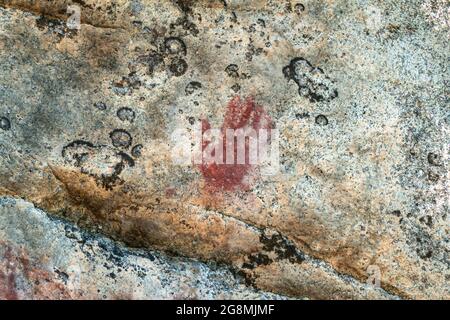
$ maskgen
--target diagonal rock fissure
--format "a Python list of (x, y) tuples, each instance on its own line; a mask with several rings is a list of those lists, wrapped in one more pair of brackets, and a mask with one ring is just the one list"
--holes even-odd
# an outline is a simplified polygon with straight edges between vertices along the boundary
[[(288, 297), (246, 287), (227, 265), (204, 263), (190, 258), (169, 254), (156, 250), (129, 247), (125, 243), (110, 238), (100, 232), (93, 232), (80, 228), (68, 220), (50, 214), (19, 198), (0, 197), (0, 285), (0, 299), (28, 299), (33, 298), (44, 299), (162, 299), (202, 299), (244, 297), (251, 299), (284, 299)], [(4, 278), (8, 279), (7, 283), (2, 282)]]
[[(307, 259), (331, 272), (343, 280), (350, 281), (363, 285), (367, 285), (360, 277), (356, 277), (351, 274), (340, 272), (325, 260), (320, 258), (320, 256), (314, 254), (314, 252), (306, 242), (301, 243), (302, 247), (307, 249), (307, 253), (296, 246), (293, 245), (294, 241), (283, 235), (281, 231), (276, 228), (259, 225), (255, 225), (252, 221), (247, 220), (234, 216), (232, 216), (220, 211), (213, 211), (228, 219), (236, 220), (244, 224), (248, 227), (257, 230), (262, 237), (267, 233), (277, 234), (280, 238), (282, 246), (284, 246), (284, 249), (289, 248), (285, 251), (291, 251), (295, 249), (296, 253), (291, 255), (298, 257), (301, 262)], [(382, 281), (380, 282), (381, 288), (387, 293), (397, 298), (408, 298), (408, 295), (397, 288)]]

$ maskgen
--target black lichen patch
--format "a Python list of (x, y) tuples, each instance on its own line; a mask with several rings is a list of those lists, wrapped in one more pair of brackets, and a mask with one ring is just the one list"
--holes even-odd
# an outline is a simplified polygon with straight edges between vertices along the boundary
[(290, 65), (283, 67), (282, 72), (285, 78), (289, 80), (292, 79), (291, 70), (291, 69)]
[(171, 54), (181, 54), (186, 55), (186, 46), (185, 44), (180, 38), (176, 37), (170, 37), (165, 39), (164, 44), (164, 49), (166, 53)]
[(427, 260), (431, 258), (433, 254), (433, 250), (431, 242), (428, 238), (417, 237), (416, 239), (418, 246), (417, 244), (416, 252), (419, 257), (424, 260)]
[(143, 145), (142, 144), (138, 144), (133, 147), (131, 152), (132, 156), (136, 158), (141, 156), (142, 154)]
[(164, 65), (164, 58), (162, 54), (154, 50), (150, 50), (150, 51), (147, 55), (142, 55), (138, 58), (138, 62), (146, 64), (148, 66), (148, 70), (151, 75), (156, 71), (159, 66)]
[(132, 109), (127, 107), (122, 107), (124, 108), (120, 108), (117, 112), (117, 116), (120, 120), (125, 121), (127, 121), (131, 123), (134, 121), (135, 117), (135, 113)]
[[(187, 47), (179, 34), (180, 33), (171, 32), (171, 34), (177, 34), (177, 36), (164, 37), (165, 33), (158, 33), (154, 32), (152, 44), (153, 44), (154, 48), (149, 50), (144, 54), (140, 54), (137, 58), (137, 60), (129, 65), (130, 70), (135, 71), (137, 65), (148, 65), (148, 73), (151, 77), (157, 72), (167, 72), (169, 76), (180, 76), (186, 73), (188, 66), (184, 56), (187, 54)], [(141, 52), (140, 48), (138, 51)]]
[(315, 119), (315, 123), (322, 126), (328, 125), (328, 120), (326, 116), (324, 115), (317, 115)]
[(264, 245), (264, 250), (271, 252), (275, 252), (277, 256), (277, 260), (286, 259), (293, 263), (302, 263), (305, 259), (304, 255), (288, 240), (278, 233), (275, 234), (270, 236), (263, 234), (261, 235), (260, 240)]
[(195, 2), (194, 0), (173, 0), (173, 1), (178, 7), (182, 12), (188, 14), (188, 13), (192, 13), (192, 7)]
[(428, 163), (435, 166), (440, 166), (441, 164), (440, 160), (440, 156), (438, 154), (434, 153), (429, 153), (427, 157)]
[(73, 38), (79, 32), (75, 29), (68, 28), (66, 22), (58, 19), (52, 18), (42, 15), (36, 21), (36, 26), (41, 30), (47, 30), (47, 32), (53, 34), (57, 36), (59, 41), (60, 41), (65, 37)]
[(198, 28), (195, 23), (192, 22), (186, 14), (185, 16), (178, 18), (175, 22), (170, 24), (169, 28), (175, 32), (175, 29), (182, 29), (184, 34), (186, 35), (190, 34), (194, 36), (198, 36), (199, 32)]
[(113, 146), (121, 148), (128, 148), (132, 143), (132, 138), (131, 136), (126, 130), (122, 129), (114, 129), (110, 134), (110, 136)]
[(338, 96), (338, 93), (333, 81), (329, 77), (325, 75), (323, 70), (318, 67), (314, 67), (310, 62), (303, 58), (293, 58), (289, 65), (283, 68), (283, 73), (286, 78), (290, 80), (294, 80), (298, 86), (298, 91), (300, 95), (308, 98), (311, 102), (330, 101)]
[(301, 3), (297, 3), (296, 5), (295, 3), (294, 9), (295, 13), (300, 14), (305, 11), (305, 6)]
[(94, 102), (94, 107), (95, 107), (100, 110), (103, 111), (107, 109), (107, 105), (105, 103), (101, 102), (96, 102), (95, 104)]
[(428, 215), (426, 216), (424, 216), (419, 219), (420, 222), (426, 225), (431, 228), (433, 224), (432, 217)]
[(185, 60), (184, 60), (180, 58), (177, 58), (173, 60), (169, 66), (169, 70), (172, 74), (176, 76), (179, 76), (184, 75), (188, 68), (188, 65)]
[(11, 126), (10, 120), (8, 118), (4, 117), (0, 117), (0, 129), (5, 130), (3, 131), (7, 131), (10, 130)]
[(300, 251), (288, 240), (278, 233), (276, 233), (269, 235), (264, 232), (260, 235), (260, 241), (263, 245), (262, 251), (256, 254), (253, 254), (248, 257), (248, 261), (243, 264), (241, 268), (248, 269), (253, 269), (259, 266), (264, 265), (268, 265), (274, 262), (282, 260), (287, 260), (292, 263), (302, 263), (305, 259), (304, 254)]
[(134, 167), (135, 164), (133, 159), (127, 154), (107, 146), (102, 145), (96, 146), (90, 142), (82, 140), (76, 140), (63, 147), (62, 152), (62, 156), (65, 162), (80, 169), (80, 172), (88, 175), (94, 177), (97, 183), (109, 190), (119, 182), (121, 182), (119, 176), (126, 167)]
[(258, 56), (262, 54), (263, 52), (263, 48), (255, 47), (254, 43), (252, 42), (250, 42), (247, 47), (247, 51), (245, 54), (246, 59), (250, 62), (252, 61), (254, 56)]
[(188, 83), (185, 89), (186, 96), (187, 95), (191, 95), (189, 94), (195, 93), (193, 92), (202, 88), (202, 84), (200, 82), (194, 81), (192, 81)]
[(389, 213), (393, 215), (394, 215), (398, 217), (401, 217), (401, 211), (399, 210), (395, 210)]
[(296, 113), (295, 115), (296, 119), (300, 120), (301, 119), (309, 118), (310, 116), (311, 115), (307, 112), (304, 112), (300, 113)]
[[(419, 218), (420, 224), (409, 224), (408, 221), (404, 224), (404, 230), (408, 233), (407, 242), (408, 246), (415, 252), (419, 258), (424, 260), (435, 259), (439, 260), (442, 259), (444, 253), (440, 247), (439, 240), (433, 238), (431, 228), (433, 224), (432, 216), (425, 215)], [(410, 213), (406, 216), (410, 219)], [(427, 226), (427, 227), (420, 225), (423, 224)]]
[(225, 71), (229, 77), (238, 78), (239, 76), (239, 67), (235, 64), (229, 64), (225, 69)]
[(428, 180), (432, 182), (438, 182), (440, 178), (438, 173), (435, 172), (431, 170), (429, 170), (427, 176)]
[(248, 262), (244, 263), (242, 267), (246, 269), (252, 269), (258, 266), (267, 265), (271, 264), (273, 261), (267, 254), (259, 253), (257, 254), (255, 254), (248, 257)]
[(236, 91), (236, 93), (240, 91), (241, 88), (239, 84), (234, 84), (231, 88), (235, 93)]

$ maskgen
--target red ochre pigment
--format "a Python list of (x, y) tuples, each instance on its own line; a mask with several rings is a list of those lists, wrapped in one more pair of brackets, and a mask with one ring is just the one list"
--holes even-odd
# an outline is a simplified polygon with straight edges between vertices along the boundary
[[(229, 102), (221, 130), (223, 137), (224, 150), (223, 153), (224, 159), (226, 159), (226, 152), (225, 148), (226, 144), (226, 129), (237, 129), (250, 127), (257, 131), (259, 129), (270, 129), (272, 126), (272, 120), (261, 106), (256, 104), (253, 97), (247, 97), (244, 101), (237, 95)], [(221, 191), (235, 191), (239, 190), (244, 191), (249, 189), (249, 185), (242, 181), (252, 168), (248, 161), (249, 145), (247, 140), (245, 147), (246, 160), (244, 164), (209, 164), (203, 163), (199, 168), (205, 180), (205, 189), (212, 192)], [(202, 120), (202, 133), (211, 128), (210, 123), (206, 120)], [(234, 149), (234, 158), (236, 163), (237, 155), (237, 142), (235, 138)], [(203, 140), (202, 147), (203, 151), (207, 147), (210, 142)]]
[(18, 296), (16, 292), (15, 266), (15, 262), (13, 258), (12, 251), (10, 247), (6, 245), (4, 256), (4, 264), (6, 268), (5, 273), (0, 269), (0, 297), (7, 300), (17, 300)]

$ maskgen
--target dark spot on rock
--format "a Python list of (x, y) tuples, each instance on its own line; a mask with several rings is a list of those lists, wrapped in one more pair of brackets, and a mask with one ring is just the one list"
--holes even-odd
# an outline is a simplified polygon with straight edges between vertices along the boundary
[(193, 0), (173, 0), (173, 1), (180, 9), (182, 11), (185, 13), (191, 13), (192, 11), (192, 5), (196, 2)]
[(234, 23), (238, 22), (237, 21), (237, 16), (235, 12), (233, 11), (231, 14), (231, 16), (230, 21)]
[(195, 121), (195, 118), (193, 117), (189, 117), (188, 120), (191, 125), (194, 125)]
[(396, 216), (399, 217), (401, 216), (401, 211), (399, 210), (395, 210), (391, 212), (391, 214)]
[(301, 3), (297, 3), (294, 7), (294, 11), (298, 14), (303, 13), (301, 12), (305, 11), (305, 6)]
[(107, 105), (105, 103), (101, 102), (98, 102), (94, 103), (94, 105), (97, 109), (102, 110), (102, 111), (107, 109)]
[(431, 258), (433, 253), (432, 250), (428, 250), (424, 252), (418, 249), (417, 252), (420, 258), (425, 259), (423, 260), (427, 260)]
[(126, 165), (127, 163), (129, 167), (134, 167), (135, 165), (135, 163), (133, 159), (127, 154), (123, 152), (118, 152), (118, 155), (120, 155), (123, 161), (122, 160), (123, 165), (125, 161), (126, 163)]
[(289, 13), (292, 12), (292, 5), (290, 1), (286, 3), (285, 7), (285, 11)]
[(337, 89), (334, 88), (334, 83), (330, 78), (326, 76), (321, 68), (313, 66), (310, 62), (303, 58), (295, 58), (291, 60), (290, 64), (282, 69), (283, 74), (288, 80), (292, 79), (297, 83), (299, 95), (306, 97), (312, 102), (325, 101), (329, 101), (337, 97), (338, 95)]
[(185, 43), (179, 38), (177, 37), (170, 37), (165, 39), (164, 44), (165, 52), (169, 54), (181, 54), (186, 55), (186, 47)]
[(119, 152), (111, 147), (103, 145), (95, 146), (91, 142), (80, 140), (76, 140), (63, 147), (62, 152), (62, 156), (67, 163), (79, 168), (81, 172), (95, 178), (96, 182), (107, 189), (111, 189), (120, 179), (119, 176), (126, 166), (131, 167), (135, 165), (133, 160), (130, 156), (123, 152)]
[(70, 143), (66, 146), (65, 146), (62, 151), (62, 155), (64, 158), (66, 149), (72, 147), (82, 145), (90, 147), (94, 147), (94, 146), (91, 142), (82, 140), (76, 140)]
[(69, 278), (69, 275), (66, 273), (57, 269), (55, 269), (55, 272), (62, 281), (63, 281), (66, 285)]
[(239, 76), (239, 72), (238, 74), (239, 67), (235, 64), (230, 64), (225, 68), (225, 72), (226, 72), (228, 76), (235, 78), (238, 78)]
[(245, 54), (247, 61), (249, 61), (249, 62), (253, 60), (253, 56), (259, 56), (263, 52), (263, 48), (254, 47), (256, 46), (251, 42), (250, 42), (247, 47), (247, 51)]
[(158, 66), (164, 63), (164, 59), (162, 55), (156, 51), (152, 49), (149, 53), (149, 54), (141, 56), (138, 58), (138, 62), (147, 64), (149, 69), (149, 73), (152, 74)]
[(185, 90), (186, 95), (189, 95), (193, 93), (194, 91), (199, 89), (202, 88), (202, 84), (201, 83), (196, 81), (191, 81), (193, 82), (189, 82), (186, 87)]
[(231, 88), (233, 91), (237, 93), (241, 88), (239, 84), (234, 84)]
[(439, 181), (439, 175), (431, 170), (429, 170), (428, 173), (428, 180), (432, 182), (436, 182)]
[[(253, 269), (259, 266), (264, 265), (268, 265), (274, 262), (281, 260), (287, 260), (292, 263), (302, 263), (305, 259), (304, 254), (298, 250), (290, 241), (286, 239), (280, 234), (266, 235), (266, 233), (262, 233), (260, 237), (260, 241), (263, 245), (262, 252), (248, 256), (248, 261), (242, 264), (242, 268), (247, 269)], [(271, 255), (274, 258), (270, 258)]]
[(73, 2), (78, 4), (85, 8), (94, 9), (94, 6), (87, 4), (86, 3), (84, 0), (73, 0)]
[(311, 117), (309, 116), (311, 115), (307, 112), (303, 112), (301, 113), (296, 113), (295, 115), (296, 119), (303, 119)]
[(127, 107), (123, 107), (118, 110), (117, 113), (118, 118), (123, 121), (133, 122), (135, 118), (135, 113), (132, 109)]
[(319, 125), (324, 126), (328, 124), (328, 120), (326, 116), (322, 115), (317, 115), (315, 119), (315, 123)]
[(53, 18), (43, 15), (36, 19), (36, 25), (38, 29), (43, 30), (47, 29), (47, 33), (50, 33), (57, 36), (60, 41), (65, 37), (73, 38), (78, 32), (78, 30), (68, 28), (66, 23), (62, 20)]
[(188, 66), (185, 60), (184, 60), (180, 58), (177, 58), (173, 60), (169, 67), (170, 72), (174, 75), (176, 76), (180, 76), (184, 74), (187, 70)]
[[(268, 265), (273, 262), (269, 257), (268, 255), (260, 253), (256, 254), (249, 257), (250, 264), (247, 264), (247, 268), (252, 268), (249, 266), (255, 266)], [(244, 269), (246, 266), (243, 265)]]
[(171, 23), (170, 25), (170, 29), (174, 29), (178, 26), (181, 26), (183, 30), (184, 30), (190, 33), (195, 36), (197, 36), (199, 32), (198, 28), (197, 27), (194, 23), (190, 21), (188, 16), (186, 15), (184, 15), (184, 16), (177, 19), (175, 23)]
[(285, 66), (282, 70), (283, 74), (286, 79), (292, 79), (291, 70), (290, 66)]
[(424, 216), (419, 219), (420, 222), (425, 224), (429, 227), (432, 227), (432, 217), (430, 216)]
[(427, 157), (428, 161), (428, 163), (435, 166), (439, 166), (440, 164), (440, 156), (437, 154), (433, 153), (429, 153)]
[(278, 233), (269, 236), (264, 233), (260, 237), (260, 242), (264, 245), (263, 250), (270, 252), (274, 252), (277, 256), (277, 260), (287, 259), (293, 263), (302, 263), (305, 259), (304, 254), (298, 250), (291, 242)]
[[(256, 282), (254, 276), (253, 277), (251, 273), (248, 273), (241, 269), (242, 270), (236, 270), (235, 272), (236, 276), (241, 277), (242, 277), (246, 286), (251, 287), (256, 287)], [(244, 269), (244, 266), (243, 267)]]
[(133, 157), (137, 157), (136, 158), (141, 156), (142, 154), (143, 145), (141, 144), (137, 144), (139, 145), (135, 145), (132, 149), (131, 153)]
[(110, 134), (110, 136), (113, 146), (118, 147), (124, 148), (128, 148), (130, 146), (132, 142), (132, 138), (130, 134), (125, 130), (121, 129), (114, 129)]
[(4, 117), (0, 117), (0, 129), (1, 129), (5, 131), (6, 131), (10, 130), (11, 126), (10, 121), (8, 118)]

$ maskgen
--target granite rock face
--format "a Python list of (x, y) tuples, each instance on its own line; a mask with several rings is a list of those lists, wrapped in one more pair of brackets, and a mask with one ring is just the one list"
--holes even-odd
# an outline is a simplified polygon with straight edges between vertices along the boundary
[[(0, 0), (0, 195), (2, 199), (0, 226), (2, 246), (0, 297), (13, 298), (100, 298), (191, 297), (181, 288), (184, 282), (196, 298), (240, 297), (247, 298), (281, 297), (333, 299), (449, 299), (449, 123), (449, 6), (447, 1), (239, 1), (52, 1)], [(227, 129), (266, 129), (280, 134), (269, 144), (279, 146), (279, 170), (267, 175), (259, 164), (174, 163), (174, 144), (181, 141), (173, 134), (182, 127), (203, 132), (213, 128), (223, 135)], [(152, 271), (143, 277), (134, 269), (112, 279), (103, 263), (114, 247), (127, 252), (122, 262)], [(82, 234), (102, 234), (89, 254), (62, 230), (71, 225)], [(99, 287), (82, 282), (74, 288), (74, 274), (67, 270), (70, 258), (83, 260), (81, 272)], [(49, 277), (49, 284), (33, 285), (34, 279)], [(209, 141), (199, 144), (202, 151), (218, 145)], [(166, 271), (175, 276), (162, 287)], [(136, 283), (137, 292), (128, 290), (127, 282)], [(80, 24), (68, 24), (79, 12)], [(113, 260), (114, 275), (122, 267)], [(35, 272), (19, 261), (30, 261)], [(152, 261), (144, 251), (161, 258)], [(55, 286), (59, 296), (49, 294)], [(196, 275), (188, 268), (200, 268)], [(178, 256), (170, 259), (163, 252)], [(42, 232), (27, 232), (35, 227)]]
[(261, 293), (240, 283), (227, 268), (215, 265), (208, 265), (187, 259), (172, 257), (156, 252), (145, 250), (129, 249), (104, 237), (87, 233), (69, 223), (49, 217), (43, 212), (27, 202), (10, 198), (0, 198), (1, 241), (0, 256), (2, 260), (0, 267), (0, 299), (164, 299), (282, 299), (283, 297), (268, 293)]

